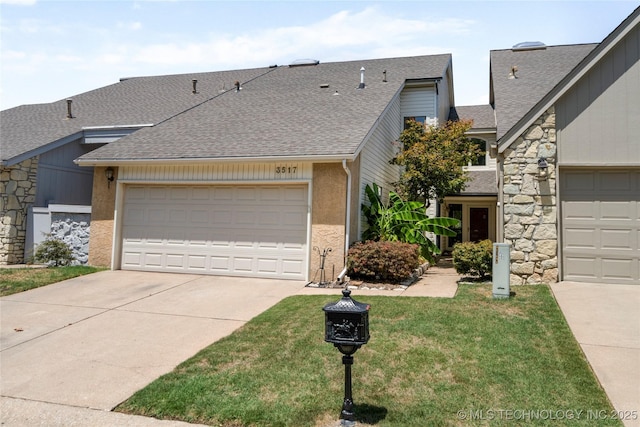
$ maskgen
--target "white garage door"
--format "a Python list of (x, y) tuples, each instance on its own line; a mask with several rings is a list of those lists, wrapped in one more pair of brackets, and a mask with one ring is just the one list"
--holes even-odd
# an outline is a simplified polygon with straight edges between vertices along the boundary
[(562, 242), (563, 280), (625, 284), (640, 284), (640, 170), (600, 170), (565, 171), (561, 173)]
[(125, 188), (124, 213), (122, 231), (122, 268), (127, 269), (291, 279), (305, 279), (306, 275), (308, 199), (307, 201), (307, 185), (216, 186), (144, 186), (130, 185)]

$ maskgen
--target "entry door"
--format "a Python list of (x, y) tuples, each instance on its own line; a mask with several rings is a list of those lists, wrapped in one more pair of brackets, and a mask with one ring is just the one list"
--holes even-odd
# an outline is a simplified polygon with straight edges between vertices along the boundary
[(473, 242), (484, 240), (489, 238), (489, 209), (485, 207), (470, 207), (469, 210), (470, 223), (469, 234), (469, 240)]

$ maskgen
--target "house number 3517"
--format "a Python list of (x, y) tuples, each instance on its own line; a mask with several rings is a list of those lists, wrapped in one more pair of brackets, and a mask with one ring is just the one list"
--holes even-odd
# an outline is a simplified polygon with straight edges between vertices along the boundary
[(296, 173), (297, 169), (297, 166), (276, 166), (275, 170), (276, 174), (289, 174)]

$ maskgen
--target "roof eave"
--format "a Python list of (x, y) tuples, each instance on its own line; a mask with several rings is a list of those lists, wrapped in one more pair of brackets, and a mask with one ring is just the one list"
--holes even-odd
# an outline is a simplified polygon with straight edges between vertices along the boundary
[(83, 135), (83, 131), (79, 131), (59, 139), (25, 152), (8, 159), (3, 159), (0, 164), (5, 167), (9, 167), (17, 164), (23, 161), (62, 146), (82, 137)]
[(153, 159), (130, 159), (110, 158), (112, 159), (79, 158), (73, 161), (80, 166), (124, 166), (165, 165), (191, 165), (213, 163), (259, 163), (279, 161), (282, 162), (309, 162), (316, 163), (321, 162), (325, 163), (340, 162), (344, 160), (351, 161), (355, 161), (356, 155), (349, 153), (344, 154), (309, 156), (267, 156), (245, 157), (241, 156), (225, 157), (175, 158)]

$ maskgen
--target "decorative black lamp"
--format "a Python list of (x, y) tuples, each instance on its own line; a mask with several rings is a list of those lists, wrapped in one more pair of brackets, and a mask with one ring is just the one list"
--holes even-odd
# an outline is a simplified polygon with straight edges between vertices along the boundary
[(546, 179), (547, 175), (548, 165), (546, 158), (542, 157), (540, 157), (537, 162), (538, 166), (539, 178), (542, 179)]
[(339, 301), (325, 305), (323, 309), (325, 313), (325, 341), (333, 344), (343, 355), (342, 361), (345, 367), (345, 394), (340, 417), (343, 421), (343, 425), (354, 425), (355, 421), (354, 406), (352, 395), (351, 368), (353, 361), (353, 355), (360, 347), (369, 341), (369, 324), (368, 317), (370, 305), (355, 301), (350, 296), (351, 290), (345, 289), (342, 292), (343, 296)]
[(105, 175), (108, 182), (108, 188), (110, 188), (110, 183), (114, 181), (115, 177), (114, 176), (114, 169), (111, 167), (107, 167), (105, 170)]

